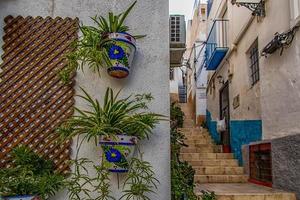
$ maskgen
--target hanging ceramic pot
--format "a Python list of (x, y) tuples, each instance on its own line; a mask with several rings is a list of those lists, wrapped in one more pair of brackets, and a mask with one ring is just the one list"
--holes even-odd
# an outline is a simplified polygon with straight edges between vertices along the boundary
[(18, 196), (4, 197), (0, 197), (1, 200), (41, 200), (41, 198), (37, 196), (27, 195), (23, 195), (25, 196)]
[(124, 173), (128, 172), (129, 168), (129, 164), (131, 159), (134, 155), (134, 154), (138, 140), (137, 137), (133, 136), (121, 135), (117, 135), (112, 138), (104, 137), (100, 138), (100, 142), (99, 143), (101, 146), (103, 151), (103, 155), (104, 159), (103, 158), (104, 166), (111, 172), (120, 173)]
[(108, 74), (113, 77), (118, 78), (124, 78), (128, 76), (130, 72), (130, 70), (134, 57), (136, 49), (136, 41), (134, 37), (127, 33), (111, 33), (107, 35), (108, 39), (111, 39), (105, 45), (106, 51), (107, 49), (108, 56), (111, 62), (112, 66), (108, 68)]

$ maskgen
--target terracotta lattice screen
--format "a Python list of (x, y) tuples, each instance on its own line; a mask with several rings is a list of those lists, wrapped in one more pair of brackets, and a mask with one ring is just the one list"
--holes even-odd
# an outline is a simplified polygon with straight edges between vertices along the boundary
[(65, 161), (70, 159), (70, 149), (71, 141), (67, 141), (61, 145), (56, 142), (58, 137), (55, 130), (63, 120), (69, 117), (73, 114), (74, 106), (74, 90), (72, 86), (64, 86), (57, 75), (58, 71), (66, 66), (67, 62), (65, 58), (66, 53), (72, 50), (71, 43), (77, 39), (78, 23), (77, 19), (66, 18), (64, 19), (58, 17), (54, 19), (49, 17), (44, 18), (40, 17), (28, 17), (24, 18), (20, 16), (16, 17), (9, 16), (5, 18), (5, 23), (3, 40), (4, 42), (0, 77), (0, 144), (0, 167), (9, 166), (10, 151), (15, 147), (21, 144), (28, 146), (44, 156), (53, 160), (60, 171), (68, 170), (68, 166)]

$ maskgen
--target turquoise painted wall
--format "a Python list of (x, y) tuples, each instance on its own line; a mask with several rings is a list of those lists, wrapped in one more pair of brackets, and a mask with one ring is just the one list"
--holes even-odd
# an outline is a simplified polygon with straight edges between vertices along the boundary
[(241, 165), (243, 164), (241, 147), (246, 144), (248, 144), (252, 142), (259, 141), (262, 139), (262, 121), (260, 120), (233, 120), (231, 121), (230, 121), (231, 145), (232, 152), (234, 153), (235, 157), (235, 158), (239, 160), (239, 164)]
[[(246, 144), (248, 144), (252, 142), (259, 141), (262, 139), (262, 121), (260, 120), (231, 120), (230, 123), (230, 133), (231, 141), (230, 139), (231, 145), (232, 153), (234, 153), (235, 158), (238, 159), (240, 165), (244, 164), (243, 163), (242, 158), (242, 146)], [(220, 143), (220, 135), (217, 131), (217, 122), (212, 120), (211, 115), (211, 114), (207, 109), (206, 117), (207, 121), (206, 121), (208, 129), (215, 143)]]
[(206, 121), (207, 127), (215, 143), (219, 144), (221, 140), (220, 135), (217, 131), (217, 122), (212, 120), (211, 114), (207, 109), (206, 114)]

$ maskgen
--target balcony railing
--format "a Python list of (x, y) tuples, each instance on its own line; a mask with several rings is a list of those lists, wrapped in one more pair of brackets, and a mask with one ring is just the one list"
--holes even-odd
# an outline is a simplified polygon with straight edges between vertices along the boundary
[(207, 3), (207, 16), (208, 18), (212, 7), (213, 1), (214, 0), (208, 0)]
[(228, 45), (228, 20), (222, 19), (216, 19), (218, 20), (214, 20), (213, 24), (207, 39), (206, 52), (206, 58), (207, 70), (216, 70), (226, 55), (228, 50), (229, 50)]

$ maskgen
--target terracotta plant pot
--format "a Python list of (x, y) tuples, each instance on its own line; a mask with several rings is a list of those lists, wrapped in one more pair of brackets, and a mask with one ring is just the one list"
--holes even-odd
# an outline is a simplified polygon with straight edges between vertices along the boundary
[(102, 146), (105, 167), (111, 172), (120, 173), (124, 173), (128, 172), (129, 166), (130, 161), (134, 154), (138, 140), (137, 137), (124, 135), (118, 135), (113, 138), (103, 138), (105, 137), (100, 138), (100, 142), (98, 143)]
[(18, 196), (4, 197), (0, 197), (1, 200), (3, 199), (4, 200), (41, 200), (41, 198), (37, 196), (25, 195), (23, 196)]
[(113, 77), (118, 78), (124, 78), (128, 76), (130, 72), (131, 65), (133, 61), (136, 49), (136, 41), (134, 37), (127, 33), (110, 33), (107, 37), (112, 40), (112, 42), (110, 41), (105, 45), (109, 58), (112, 64), (112, 67), (108, 68), (108, 74)]

